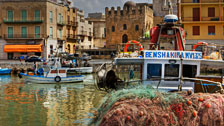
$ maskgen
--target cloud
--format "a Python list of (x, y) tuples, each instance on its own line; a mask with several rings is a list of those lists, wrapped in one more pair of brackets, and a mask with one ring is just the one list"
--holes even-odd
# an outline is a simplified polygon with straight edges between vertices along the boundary
[[(105, 8), (106, 7), (110, 7), (114, 6), (115, 7), (119, 6), (123, 7), (123, 5), (126, 1), (130, 1), (128, 0), (73, 0), (74, 2), (75, 7), (79, 8), (80, 9), (85, 11), (85, 14), (99, 12), (103, 12), (104, 14)], [(139, 3), (146, 2), (150, 3), (153, 1), (151, 0), (132, 0), (135, 2)]]

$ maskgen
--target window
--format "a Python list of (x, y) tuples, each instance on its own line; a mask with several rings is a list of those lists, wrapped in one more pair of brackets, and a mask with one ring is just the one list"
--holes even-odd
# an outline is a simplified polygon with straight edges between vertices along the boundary
[(136, 25), (135, 30), (138, 31), (139, 29), (139, 25)]
[(197, 66), (195, 65), (183, 65), (183, 77), (195, 78), (197, 70)]
[(165, 77), (179, 77), (179, 64), (165, 64)]
[(35, 26), (35, 38), (40, 38), (40, 26)]
[(60, 28), (58, 32), (59, 32), (59, 38), (62, 38), (62, 30)]
[(208, 26), (208, 35), (215, 35), (215, 26)]
[(68, 21), (68, 24), (70, 24), (70, 16), (67, 16), (68, 20), (67, 18)]
[(8, 38), (13, 38), (13, 27), (8, 27)]
[(193, 26), (192, 30), (193, 28), (193, 35), (200, 35), (200, 26)]
[(215, 17), (215, 8), (213, 7), (209, 8), (208, 9), (208, 17)]
[(224, 25), (223, 27), (223, 36), (224, 34)]
[(8, 21), (13, 21), (13, 12), (14, 11), (10, 10), (8, 12)]
[(89, 36), (88, 39), (88, 41), (92, 41), (92, 37)]
[(22, 20), (22, 21), (26, 21), (27, 19), (27, 11), (26, 10), (22, 10), (21, 13), (22, 18), (21, 16)]
[[(104, 37), (106, 37), (106, 28), (104, 28)], [(223, 30), (224, 30), (224, 29), (223, 28)], [(224, 33), (224, 32), (223, 31), (223, 33)]]
[(112, 32), (115, 32), (115, 26), (112, 26)]
[(50, 23), (53, 23), (53, 12), (51, 10), (49, 14), (51, 15), (49, 17)]
[(127, 30), (127, 25), (125, 24), (123, 24), (123, 30)]
[(199, 3), (199, 0), (193, 0), (193, 3)]
[(40, 10), (35, 10), (35, 21), (40, 21)]
[(50, 54), (53, 54), (53, 45), (50, 45)]
[(23, 38), (27, 38), (27, 27), (21, 27), (21, 34), (22, 32), (21, 37)]
[(50, 38), (53, 38), (53, 29), (54, 28), (50, 27)]
[(152, 78), (161, 77), (162, 65), (163, 64), (148, 64), (147, 67), (147, 77), (148, 79)]
[(60, 12), (58, 18), (58, 23), (62, 23), (61, 17), (62, 19), (61, 14)]

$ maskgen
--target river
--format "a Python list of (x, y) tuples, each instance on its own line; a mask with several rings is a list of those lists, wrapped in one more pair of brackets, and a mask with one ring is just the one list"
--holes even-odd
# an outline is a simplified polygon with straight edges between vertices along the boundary
[(99, 106), (103, 97), (107, 93), (99, 91), (95, 88), (94, 83), (93, 75), (88, 75), (84, 82), (79, 83), (59, 84), (38, 84), (24, 83), (24, 79), (22, 77), (21, 79), (15, 76), (5, 75), (0, 75), (0, 125), (3, 126), (85, 126), (90, 119), (94, 117), (94, 112)]

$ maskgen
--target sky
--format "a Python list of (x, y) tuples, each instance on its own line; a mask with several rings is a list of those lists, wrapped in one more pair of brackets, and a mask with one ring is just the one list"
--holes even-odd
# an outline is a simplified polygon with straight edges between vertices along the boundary
[[(88, 13), (103, 12), (104, 14), (105, 10), (105, 7), (114, 7), (116, 8), (118, 6), (123, 7), (123, 6), (126, 1), (131, 1), (129, 0), (73, 0), (74, 2), (75, 7), (79, 8), (80, 9), (85, 11), (85, 15), (86, 17)], [(142, 3), (146, 2), (151, 3), (152, 0), (131, 0), (137, 3)]]

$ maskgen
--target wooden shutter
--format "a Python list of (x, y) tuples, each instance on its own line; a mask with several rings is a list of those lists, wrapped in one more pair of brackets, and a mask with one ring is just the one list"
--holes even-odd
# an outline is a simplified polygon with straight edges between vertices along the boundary
[(212, 8), (208, 8), (208, 17), (215, 17), (215, 8), (213, 6)]
[(40, 19), (40, 10), (35, 10), (35, 21), (39, 21)]
[(200, 26), (193, 26), (193, 35), (200, 35)]
[(215, 35), (215, 26), (208, 26), (208, 35)]
[(35, 38), (40, 38), (40, 26), (35, 26)]
[(8, 21), (13, 21), (13, 11), (9, 10), (8, 13)]
[(26, 10), (22, 10), (21, 13), (22, 17), (22, 21), (26, 21), (27, 19), (27, 11)]
[(8, 27), (8, 38), (13, 38), (13, 27)]
[(193, 8), (193, 21), (200, 21), (200, 8)]
[(27, 38), (27, 27), (22, 27), (21, 30), (22, 36), (20, 37), (24, 38)]

